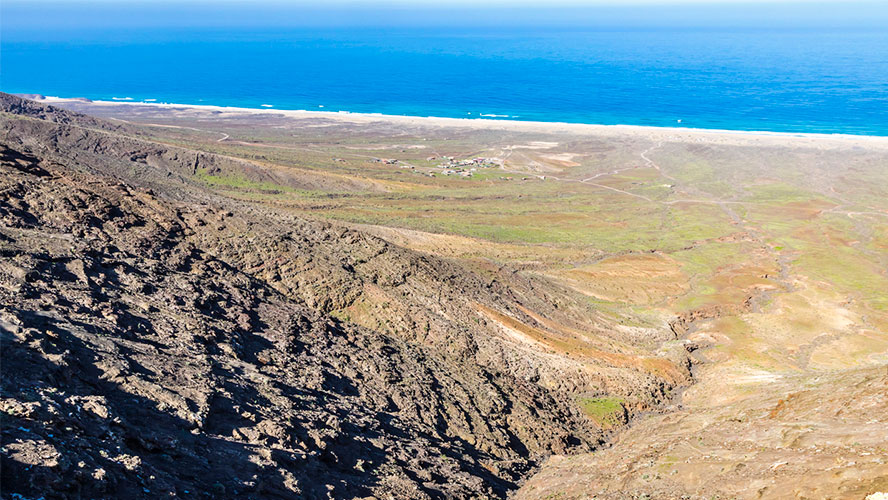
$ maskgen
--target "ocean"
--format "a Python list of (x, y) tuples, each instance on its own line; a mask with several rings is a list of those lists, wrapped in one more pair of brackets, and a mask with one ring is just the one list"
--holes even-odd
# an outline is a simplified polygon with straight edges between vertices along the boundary
[(0, 91), (110, 100), (378, 113), (399, 115), (480, 118), (786, 132), (888, 135), (888, 30), (810, 29), (553, 29), (465, 28), (333, 29), (285, 28), (197, 29), (144, 27), (128, 29), (75, 29), (42, 35), (24, 30), (5, 30), (0, 47)]

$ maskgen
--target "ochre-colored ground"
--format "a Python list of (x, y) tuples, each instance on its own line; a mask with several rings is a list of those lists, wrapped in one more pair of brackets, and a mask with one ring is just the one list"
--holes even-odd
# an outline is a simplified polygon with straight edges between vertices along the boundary
[[(588, 455), (552, 458), (518, 493), (518, 498), (857, 498), (888, 489), (888, 213), (888, 147), (884, 141), (717, 135), (682, 135), (677, 132), (570, 133), (487, 129), (414, 123), (358, 122), (231, 113), (219, 118), (194, 110), (179, 113), (77, 104), (83, 111), (105, 113), (136, 122), (168, 125), (145, 127), (155, 139), (251, 160), (258, 170), (246, 173), (206, 172), (196, 178), (232, 198), (286, 206), (306, 216), (342, 221), (406, 247), (460, 261), (493, 278), (505, 269), (537, 280), (535, 286), (573, 293), (576, 301), (563, 307), (586, 318), (568, 326), (527, 309), (519, 315), (477, 305), (478, 319), (499, 325), (504, 339), (564, 360), (566, 369), (605, 372), (608, 366), (629, 366), (672, 382), (683, 378), (668, 350), (678, 348), (694, 351), (694, 383), (654, 414), (637, 417), (608, 448)], [(496, 166), (478, 167), (470, 176), (444, 175), (440, 157), (494, 157)], [(371, 326), (381, 320), (379, 304), (390, 299), (369, 291), (363, 304), (341, 313)], [(606, 394), (577, 394), (577, 406), (619, 401), (618, 391)], [(373, 160), (377, 157), (397, 160), (393, 165)]]

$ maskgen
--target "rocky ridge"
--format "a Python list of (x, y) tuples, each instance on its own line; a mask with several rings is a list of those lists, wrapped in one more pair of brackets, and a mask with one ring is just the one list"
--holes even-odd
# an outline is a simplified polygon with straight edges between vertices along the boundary
[[(492, 278), (471, 272), (456, 262), (410, 251), (357, 231), (259, 205), (229, 200), (205, 189), (192, 178), (197, 171), (252, 170), (261, 177), (261, 167), (245, 161), (149, 142), (136, 127), (103, 121), (2, 94), (0, 101), (0, 329), (2, 337), (3, 493), (47, 497), (293, 497), (501, 498), (518, 486), (546, 455), (592, 451), (607, 434), (581, 411), (573, 399), (580, 393), (617, 393), (630, 399), (633, 412), (653, 408), (677, 385), (687, 382), (687, 356), (682, 350), (671, 350), (656, 370), (604, 356), (576, 358), (510, 339), (498, 322), (477, 312), (484, 309), (540, 329), (539, 315), (582, 328), (584, 310), (557, 286), (512, 273)], [(363, 303), (374, 322), (356, 323), (330, 314)], [(670, 337), (666, 327), (662, 339), (642, 339), (635, 354)]]

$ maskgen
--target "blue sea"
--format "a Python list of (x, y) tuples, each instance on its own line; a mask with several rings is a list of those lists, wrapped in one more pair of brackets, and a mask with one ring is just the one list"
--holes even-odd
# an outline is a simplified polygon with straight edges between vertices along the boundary
[(296, 28), (254, 26), (241, 28), (190, 28), (70, 29), (40, 33), (20, 28), (3, 30), (1, 91), (57, 96), (265, 108), (383, 113), (400, 115), (503, 119), (742, 130), (888, 135), (888, 30), (818, 29), (571, 28), (561, 29), (454, 27), (372, 29), (368, 28)]

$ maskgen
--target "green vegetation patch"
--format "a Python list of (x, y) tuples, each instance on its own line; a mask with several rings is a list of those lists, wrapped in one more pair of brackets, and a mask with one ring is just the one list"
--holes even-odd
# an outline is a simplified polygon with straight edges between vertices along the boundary
[(209, 174), (204, 170), (200, 170), (194, 175), (195, 179), (220, 192), (229, 193), (239, 193), (252, 194), (248, 198), (261, 199), (274, 199), (279, 196), (285, 196), (291, 198), (327, 198), (338, 195), (334, 192), (316, 191), (301, 189), (266, 181), (255, 181), (239, 175), (217, 175)]
[(580, 406), (587, 416), (597, 423), (601, 428), (612, 428), (624, 423), (625, 411), (623, 404), (625, 399), (614, 397), (581, 398), (578, 399)]

